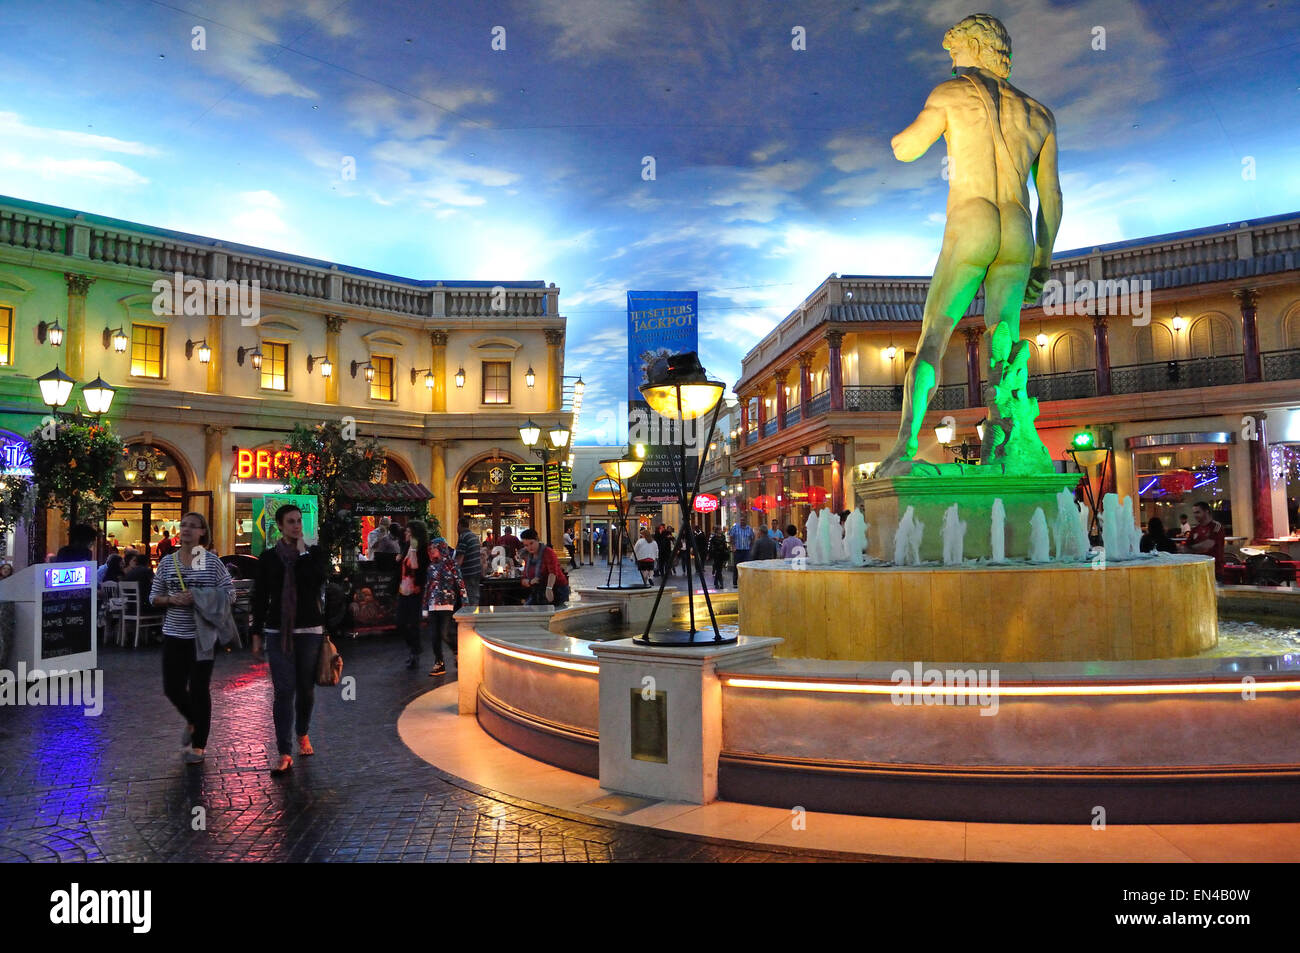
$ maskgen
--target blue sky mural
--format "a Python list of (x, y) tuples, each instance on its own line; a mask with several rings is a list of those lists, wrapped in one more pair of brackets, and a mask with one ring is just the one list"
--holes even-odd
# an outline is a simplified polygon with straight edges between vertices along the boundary
[(6, 0), (0, 11), (8, 56), (0, 77), (0, 193), (417, 278), (540, 279), (557, 282), (570, 323), (566, 368), (589, 382), (580, 442), (614, 442), (611, 409), (623, 395), (627, 289), (698, 290), (702, 361), (720, 379), (735, 381), (741, 356), (830, 273), (928, 275), (938, 251), (946, 198), (941, 143), (912, 165), (895, 161), (888, 140), (914, 118), (930, 88), (950, 74), (941, 35), (967, 12), (989, 12), (1004, 20), (1013, 38), (1012, 82), (1055, 110), (1066, 208), (1058, 250), (1300, 210), (1300, 3), (1118, 0), (969, 2), (710, 0), (572, 0), (407, 2), (403, 0), (175, 0)]

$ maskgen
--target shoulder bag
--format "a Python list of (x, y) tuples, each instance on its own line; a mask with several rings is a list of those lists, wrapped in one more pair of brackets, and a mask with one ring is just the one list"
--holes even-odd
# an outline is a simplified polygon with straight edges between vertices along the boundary
[(318, 657), (316, 683), (321, 686), (330, 687), (338, 685), (341, 679), (343, 664), (342, 658), (328, 634), (323, 634)]

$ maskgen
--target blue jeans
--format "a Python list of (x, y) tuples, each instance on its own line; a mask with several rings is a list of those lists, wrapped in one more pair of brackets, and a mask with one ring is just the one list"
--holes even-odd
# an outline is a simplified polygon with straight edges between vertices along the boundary
[(316, 670), (323, 638), (321, 634), (296, 634), (291, 637), (291, 654), (286, 654), (282, 649), (282, 637), (280, 633), (268, 632), (263, 641), (274, 687), (273, 716), (279, 755), (293, 755), (293, 730), (299, 736), (308, 734), (313, 707)]

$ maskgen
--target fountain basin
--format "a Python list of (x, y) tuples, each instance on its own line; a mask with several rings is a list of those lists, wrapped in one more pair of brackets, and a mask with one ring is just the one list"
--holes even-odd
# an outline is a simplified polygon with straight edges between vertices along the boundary
[(747, 636), (783, 638), (776, 657), (868, 661), (891, 660), (944, 660), (974, 662), (1097, 661), (1189, 657), (1217, 644), (1216, 598), (1211, 557), (1163, 554), (1093, 569), (1092, 564), (977, 564), (903, 567), (797, 566), (793, 560), (751, 561), (740, 565), (739, 626)]

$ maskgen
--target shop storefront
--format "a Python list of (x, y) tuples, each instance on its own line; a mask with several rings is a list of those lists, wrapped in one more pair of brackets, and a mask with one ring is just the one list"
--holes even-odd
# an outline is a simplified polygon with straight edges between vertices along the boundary
[(129, 443), (123, 466), (117, 471), (111, 512), (102, 529), (108, 544), (124, 549), (130, 547), (158, 558), (158, 547), (163, 540), (176, 541), (181, 517), (191, 511), (202, 513), (211, 526), (213, 511), (213, 495), (211, 491), (193, 489), (189, 484), (185, 468), (172, 452), (155, 444)]
[(513, 461), (498, 457), (488, 457), (471, 464), (461, 479), (458, 488), (458, 518), (468, 518), (471, 530), (482, 540), (499, 537), (507, 527), (517, 538), (523, 530), (534, 526), (534, 497), (510, 492), (509, 467)]
[(1230, 461), (1235, 435), (1229, 432), (1205, 432), (1150, 435), (1128, 438), (1125, 448), (1132, 453), (1132, 468), (1137, 481), (1140, 525), (1144, 527), (1151, 518), (1158, 517), (1170, 535), (1179, 535), (1183, 516), (1192, 524), (1192, 506), (1201, 500), (1209, 504), (1213, 517), (1225, 526), (1228, 537), (1233, 535), (1233, 498)]

